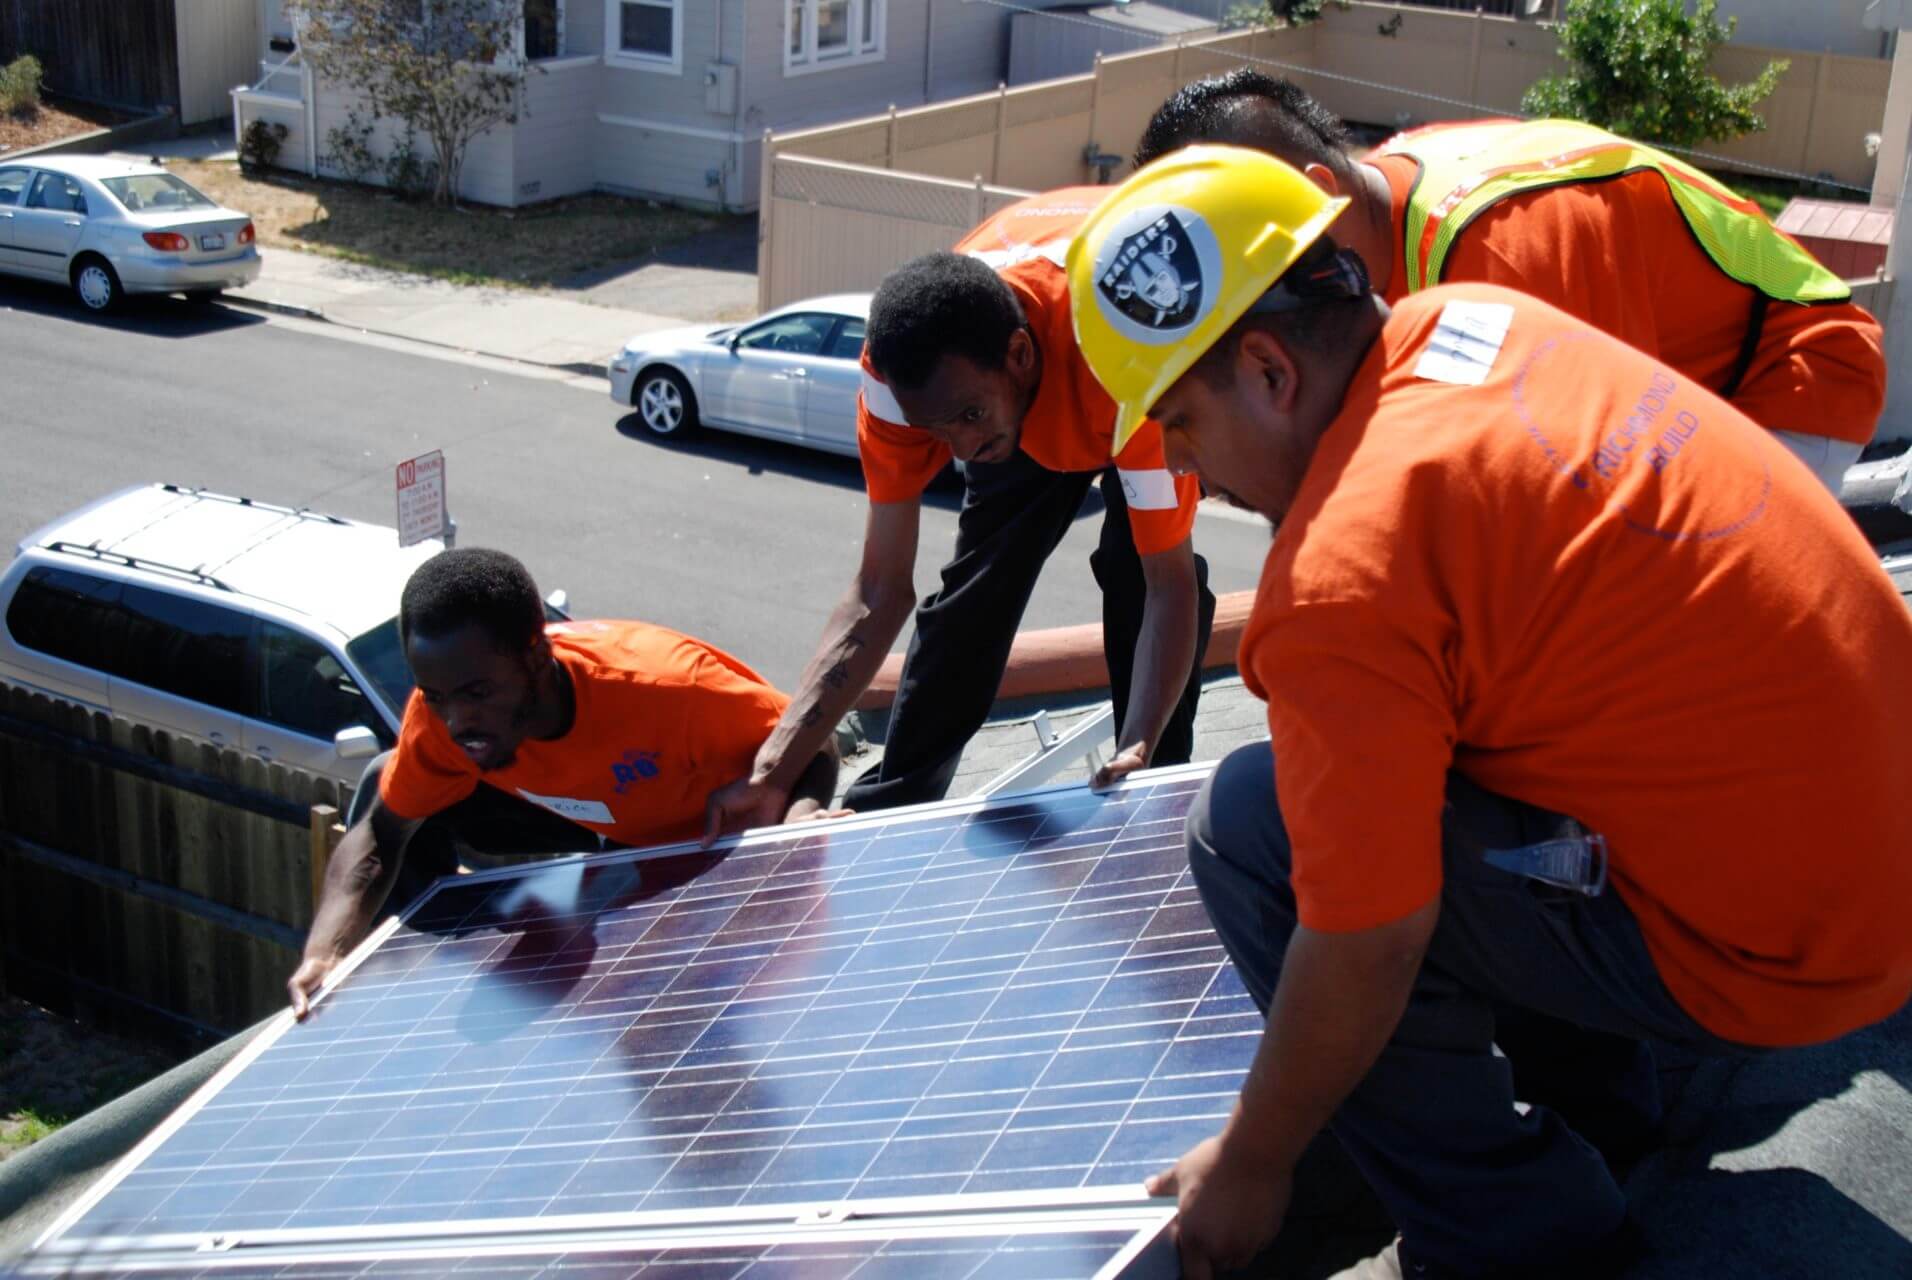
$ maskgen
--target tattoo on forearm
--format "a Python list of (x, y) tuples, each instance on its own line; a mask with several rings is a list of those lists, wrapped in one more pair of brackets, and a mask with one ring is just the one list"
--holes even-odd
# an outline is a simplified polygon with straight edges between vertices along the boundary
[(822, 719), (822, 709), (818, 706), (812, 704), (799, 718), (798, 723), (805, 729), (812, 727)]
[(849, 665), (847, 659), (839, 661), (821, 674), (820, 678), (823, 684), (834, 690), (840, 690), (845, 687), (849, 680)]

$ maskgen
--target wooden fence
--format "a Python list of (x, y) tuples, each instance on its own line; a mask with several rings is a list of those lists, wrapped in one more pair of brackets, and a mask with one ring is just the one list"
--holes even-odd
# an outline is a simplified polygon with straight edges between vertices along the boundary
[[(765, 137), (760, 198), (759, 305), (764, 311), (805, 296), (882, 277), (935, 221), (919, 211), (947, 204), (950, 184), (1030, 191), (1121, 178), (1147, 119), (1171, 92), (1191, 80), (1248, 65), (1293, 79), (1343, 118), (1388, 127), (1517, 111), (1523, 91), (1537, 78), (1559, 69), (1556, 32), (1544, 25), (1471, 12), (1357, 2), (1325, 10), (1322, 20), (1300, 28), (1230, 32), (1098, 59), (1094, 72)], [(1773, 56), (1790, 60), (1774, 94), (1762, 107), (1767, 130), (1706, 149), (1708, 167), (1757, 173), (1772, 169), (1820, 175), (1860, 188), (1869, 187), (1874, 169), (1865, 136), (1881, 127), (1891, 68), (1889, 60), (1727, 45), (1715, 65), (1727, 80), (1749, 79)], [(826, 174), (816, 161), (890, 172), (882, 181), (851, 169)]]
[(0, 63), (27, 53), (41, 60), (48, 90), (68, 97), (137, 109), (180, 108), (181, 98), (175, 0), (0, 0)]
[(0, 986), (47, 1007), (193, 1044), (246, 1027), (284, 1003), (284, 981), (297, 960), (321, 873), (350, 791), (334, 781), (198, 743), (5, 685), (0, 688)]

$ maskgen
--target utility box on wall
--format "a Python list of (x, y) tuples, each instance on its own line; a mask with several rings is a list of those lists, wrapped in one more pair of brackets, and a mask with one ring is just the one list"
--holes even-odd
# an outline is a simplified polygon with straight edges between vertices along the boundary
[(733, 63), (711, 62), (706, 65), (704, 76), (706, 99), (706, 109), (713, 114), (726, 115), (734, 114), (737, 106), (738, 82), (738, 69)]

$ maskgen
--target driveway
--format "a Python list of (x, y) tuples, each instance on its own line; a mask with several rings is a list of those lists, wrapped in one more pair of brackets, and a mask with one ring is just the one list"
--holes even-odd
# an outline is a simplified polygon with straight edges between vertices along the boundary
[(757, 221), (754, 215), (730, 218), (722, 228), (695, 235), (645, 257), (592, 270), (561, 283), (560, 288), (575, 292), (574, 297), (601, 306), (674, 317), (695, 323), (741, 320), (757, 313)]

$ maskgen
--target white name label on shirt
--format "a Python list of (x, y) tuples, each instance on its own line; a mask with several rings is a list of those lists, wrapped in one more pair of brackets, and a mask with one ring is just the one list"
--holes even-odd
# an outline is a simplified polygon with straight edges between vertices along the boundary
[(899, 425), (908, 425), (903, 411), (890, 388), (884, 383), (863, 370), (861, 385), (864, 406), (872, 416), (883, 421)]
[(1118, 468), (1118, 473), (1128, 505), (1134, 510), (1171, 510), (1177, 508), (1179, 503), (1173, 477), (1166, 469), (1131, 470)]
[(543, 807), (565, 818), (576, 822), (610, 824), (615, 822), (613, 814), (605, 804), (598, 801), (539, 795), (519, 787), (518, 794), (526, 800)]
[(1514, 308), (1509, 304), (1466, 301), (1452, 301), (1444, 306), (1434, 331), (1413, 372), (1419, 378), (1461, 385), (1479, 385), (1486, 379), (1494, 364), (1511, 324)]

